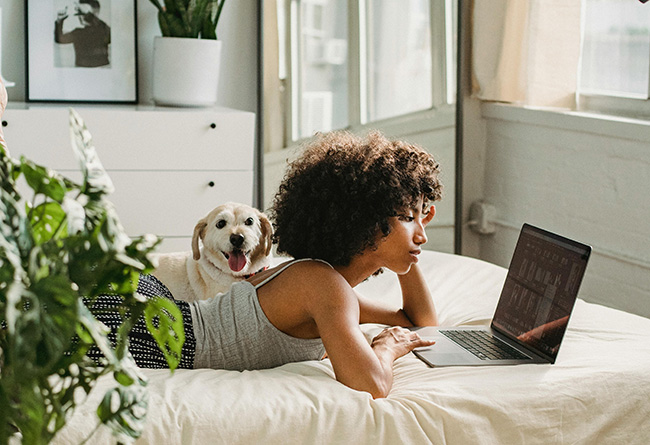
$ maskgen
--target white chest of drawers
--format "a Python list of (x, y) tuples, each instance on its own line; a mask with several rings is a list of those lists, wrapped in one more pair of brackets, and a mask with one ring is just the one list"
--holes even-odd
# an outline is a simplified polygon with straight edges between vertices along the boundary
[[(132, 236), (150, 232), (164, 238), (158, 250), (162, 252), (189, 250), (193, 228), (197, 221), (212, 209), (223, 202), (234, 201), (252, 205), (254, 189), (254, 157), (255, 117), (253, 113), (221, 108), (189, 109), (142, 107), (73, 106), (86, 122), (101, 161), (113, 181), (116, 191), (109, 198), (114, 204), (127, 233)], [(68, 120), (68, 107), (60, 106), (10, 104), (2, 118), (6, 142), (12, 156), (17, 158), (23, 155), (37, 163), (54, 169), (74, 180), (79, 179), (79, 168), (71, 147)]]

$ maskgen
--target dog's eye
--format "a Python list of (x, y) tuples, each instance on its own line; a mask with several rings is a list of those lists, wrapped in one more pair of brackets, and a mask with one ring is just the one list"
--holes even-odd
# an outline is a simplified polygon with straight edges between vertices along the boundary
[(254, 221), (252, 217), (248, 217), (250, 218), (246, 219), (245, 224), (246, 225), (250, 226), (254, 224)]
[(222, 219), (223, 220), (219, 220), (216, 224), (216, 227), (219, 229), (221, 229), (225, 227), (226, 225), (226, 221)]

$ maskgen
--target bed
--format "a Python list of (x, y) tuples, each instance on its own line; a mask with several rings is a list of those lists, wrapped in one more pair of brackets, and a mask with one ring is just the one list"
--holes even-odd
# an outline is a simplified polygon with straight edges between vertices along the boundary
[[(650, 444), (650, 320), (578, 299), (556, 364), (495, 367), (430, 368), (412, 354), (398, 359), (394, 367), (394, 386), (388, 398), (374, 400), (366, 393), (354, 391), (335, 381), (329, 361), (295, 363), (264, 371), (178, 370), (172, 375), (166, 370), (144, 370), (149, 379), (149, 410), (147, 424), (138, 444), (392, 444), (461, 444), (478, 443), (501, 444), (556, 444), (565, 443)], [(424, 251), (420, 263), (426, 274), (443, 325), (481, 325), (489, 323), (506, 273), (506, 269), (478, 260), (455, 255)], [(58, 444), (81, 443), (97, 424), (95, 410), (101, 397), (114, 383), (108, 376), (99, 382), (89, 398), (75, 413), (53, 441)], [(393, 275), (385, 273), (358, 286), (359, 293), (399, 304), (398, 282)], [(99, 429), (89, 442), (95, 445), (115, 442), (109, 432)], [(364, 324), (363, 329), (370, 335), (378, 326)]]

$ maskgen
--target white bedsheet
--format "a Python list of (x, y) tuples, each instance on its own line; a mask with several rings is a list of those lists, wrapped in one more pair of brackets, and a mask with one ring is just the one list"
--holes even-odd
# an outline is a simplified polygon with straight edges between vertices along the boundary
[[(149, 397), (148, 423), (139, 444), (427, 444), (524, 444), (645, 444), (650, 443), (650, 320), (578, 300), (556, 364), (497, 367), (429, 368), (412, 354), (397, 360), (394, 367), (394, 386), (388, 398), (373, 400), (368, 394), (352, 390), (336, 382), (329, 362), (302, 362), (262, 371), (180, 370), (171, 375), (166, 370), (147, 370)], [(441, 325), (489, 324), (505, 275), (505, 269), (477, 260), (442, 253), (424, 252), (421, 259), (439, 313)], [(56, 438), (55, 443), (72, 444), (81, 442), (96, 425), (95, 410), (101, 397), (114, 383), (107, 377), (97, 387)], [(398, 283), (393, 275), (386, 273), (361, 285), (359, 293), (399, 304)], [(89, 442), (94, 445), (114, 442), (109, 433), (100, 429)]]

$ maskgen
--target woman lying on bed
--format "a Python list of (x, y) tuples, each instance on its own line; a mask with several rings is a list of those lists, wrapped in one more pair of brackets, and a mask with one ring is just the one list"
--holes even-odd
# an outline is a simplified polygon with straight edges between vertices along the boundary
[[(186, 340), (180, 367), (246, 370), (270, 368), (291, 362), (322, 359), (326, 355), (331, 361), (337, 380), (351, 388), (368, 392), (374, 397), (385, 397), (392, 387), (392, 363), (415, 348), (432, 344), (402, 326), (437, 325), (437, 315), (428, 289), (417, 263), (421, 245), (426, 242), (425, 227), (433, 218), (435, 209), (429, 202), (439, 200), (441, 193), (438, 165), (430, 154), (418, 147), (402, 142), (388, 140), (378, 133), (371, 133), (364, 140), (343, 131), (318, 136), (290, 166), (275, 198), (270, 214), (276, 226), (274, 237), (279, 252), (295, 259), (234, 284), (230, 291), (208, 300), (189, 303), (177, 301), (184, 318)], [(403, 308), (384, 308), (355, 293), (353, 287), (385, 268), (397, 274), (402, 290)], [(166, 367), (166, 361), (142, 322), (130, 333), (130, 350), (140, 367)], [(141, 276), (138, 291), (144, 295), (172, 297), (164, 286), (152, 276)], [(114, 330), (119, 324), (119, 317), (101, 312), (112, 304), (110, 295), (93, 305), (98, 318)], [(369, 345), (358, 325), (371, 322), (395, 326), (382, 331)]]

